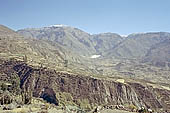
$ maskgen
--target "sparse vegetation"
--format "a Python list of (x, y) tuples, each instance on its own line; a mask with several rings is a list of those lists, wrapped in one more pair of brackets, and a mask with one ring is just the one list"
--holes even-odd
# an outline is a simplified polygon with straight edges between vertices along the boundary
[(66, 67), (67, 69), (68, 65), (68, 60), (64, 60), (64, 67)]
[(77, 99), (76, 102), (78, 104), (81, 109), (90, 110), (93, 108), (91, 106), (88, 99)]
[(8, 86), (4, 83), (1, 84), (1, 89), (2, 91), (6, 91), (8, 88)]
[(138, 109), (135, 105), (131, 104), (130, 103), (129, 108), (132, 112), (136, 112)]
[(56, 93), (56, 97), (59, 101), (59, 104), (63, 106), (72, 105), (77, 105), (73, 102), (73, 98), (70, 93), (62, 92), (58, 93)]
[(27, 55), (24, 55), (23, 60), (23, 61), (27, 63)]
[(21, 91), (22, 99), (23, 104), (31, 104), (32, 100), (32, 91), (31, 90), (25, 91), (27, 90), (23, 90)]

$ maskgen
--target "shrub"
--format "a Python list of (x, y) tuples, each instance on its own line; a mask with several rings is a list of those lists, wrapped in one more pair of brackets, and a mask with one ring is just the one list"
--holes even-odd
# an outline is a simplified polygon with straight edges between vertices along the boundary
[(23, 109), (18, 113), (26, 113), (28, 112), (24, 109)]
[(32, 98), (32, 91), (30, 90), (31, 91), (27, 91), (23, 90), (21, 93), (22, 97), (22, 100), (24, 104), (31, 104)]
[(1, 90), (5, 91), (9, 88), (8, 87), (6, 84), (2, 83), (1, 86)]
[(48, 110), (49, 106), (50, 105), (46, 103), (45, 105), (45, 109)]
[(0, 95), (0, 103), (1, 105), (5, 104), (9, 104), (12, 103), (13, 99), (12, 96), (10, 96), (9, 92), (4, 92), (4, 93)]
[(66, 105), (75, 105), (74, 101), (73, 103), (73, 98), (71, 94), (70, 93), (62, 92), (63, 93), (59, 92), (61, 93), (56, 93), (56, 98), (58, 99), (59, 103), (60, 104), (65, 106)]
[(135, 105), (131, 104), (130, 103), (129, 108), (132, 112), (135, 111), (133, 112), (137, 111), (137, 107)]
[(81, 107), (79, 108), (84, 109), (91, 110), (91, 105), (89, 104), (89, 100), (87, 99), (80, 99), (82, 100), (78, 99), (77, 100), (77, 104)]

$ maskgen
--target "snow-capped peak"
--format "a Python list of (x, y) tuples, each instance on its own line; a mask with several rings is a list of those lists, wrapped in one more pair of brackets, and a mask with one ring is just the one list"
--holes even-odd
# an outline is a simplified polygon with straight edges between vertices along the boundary
[(119, 35), (122, 37), (127, 37), (129, 35)]
[(68, 25), (57, 24), (55, 25), (51, 25), (48, 27), (66, 27)]

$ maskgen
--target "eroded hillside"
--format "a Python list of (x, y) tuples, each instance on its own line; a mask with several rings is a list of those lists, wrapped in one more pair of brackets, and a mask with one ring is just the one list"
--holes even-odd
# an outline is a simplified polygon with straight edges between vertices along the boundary
[[(17, 74), (20, 79), (20, 85), (21, 89), (26, 89), (24, 90), (32, 91), (34, 97), (39, 97), (43, 98), (49, 102), (57, 105), (62, 104), (72, 104), (78, 105), (82, 102), (86, 101), (86, 105), (81, 107), (86, 107), (83, 109), (88, 109), (95, 105), (122, 105), (127, 106), (132, 104), (139, 108), (143, 107), (150, 108), (154, 110), (170, 110), (170, 89), (168, 89), (168, 86), (162, 85), (162, 86), (152, 83), (146, 81), (144, 82), (128, 79), (124, 80), (123, 78), (97, 78), (80, 75), (68, 74), (70, 73), (56, 72), (55, 70), (51, 70), (43, 68), (38, 69), (34, 67), (28, 65), (23, 62), (13, 61), (9, 61), (7, 62), (3, 62), (0, 67), (2, 77), (2, 73), (5, 78), (10, 78), (13, 73)], [(69, 99), (63, 100), (61, 95), (69, 95)], [(5, 81), (5, 79), (2, 80)], [(6, 81), (9, 82), (11, 81)]]

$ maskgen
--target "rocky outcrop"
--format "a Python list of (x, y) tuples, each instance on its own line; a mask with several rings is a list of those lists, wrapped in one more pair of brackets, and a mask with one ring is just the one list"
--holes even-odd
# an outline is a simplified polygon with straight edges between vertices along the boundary
[(88, 99), (89, 103), (95, 103), (100, 105), (103, 104), (108, 104), (119, 105), (132, 104), (138, 107), (142, 107), (143, 106), (149, 108), (155, 109), (159, 109), (161, 108), (165, 110), (170, 110), (169, 104), (170, 102), (170, 91), (156, 88), (154, 88), (151, 86), (146, 86), (139, 83), (131, 82), (123, 83), (109, 80), (105, 80), (86, 76), (70, 74), (68, 73), (57, 72), (54, 70), (47, 69), (43, 68), (37, 68), (26, 65), (24, 62), (18, 62), (14, 61), (16, 62), (7, 62), (3, 64), (0, 68), (0, 70), (4, 70), (3, 68), (7, 67), (11, 67), (12, 68), (8, 68), (8, 72), (16, 72), (20, 78), (20, 82), (21, 88), (28, 89), (33, 91), (33, 96), (37, 97), (41, 97), (48, 101), (57, 105), (58, 103), (56, 96), (55, 96), (57, 92), (63, 92), (70, 93), (72, 96), (74, 101), (80, 99)]

